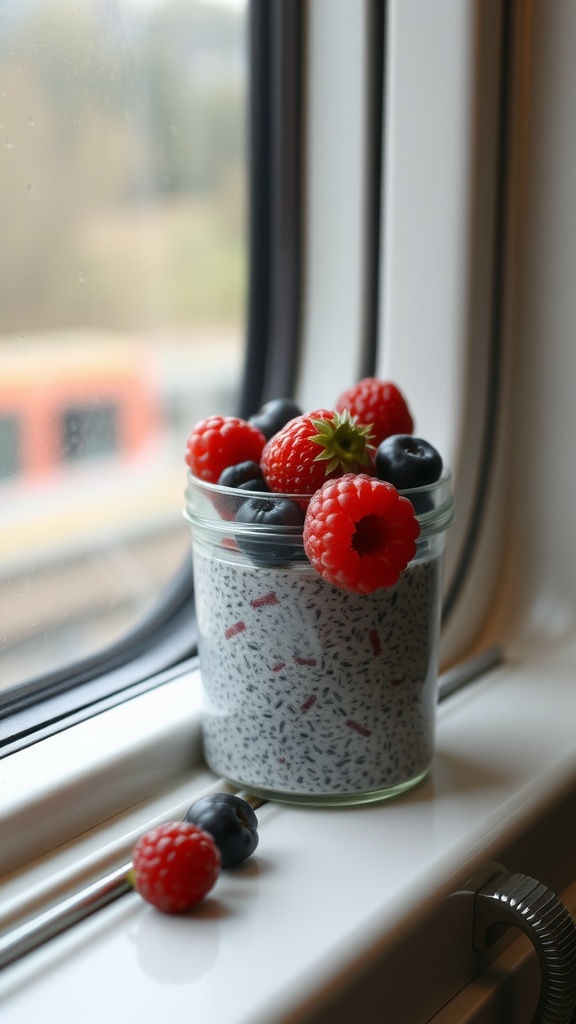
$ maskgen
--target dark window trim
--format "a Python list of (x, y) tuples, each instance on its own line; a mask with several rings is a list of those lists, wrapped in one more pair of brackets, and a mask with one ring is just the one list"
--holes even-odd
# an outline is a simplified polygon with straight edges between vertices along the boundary
[(147, 682), (146, 688), (153, 688), (157, 674), (193, 658), (197, 649), (197, 630), (194, 610), (191, 566), (187, 560), (164, 594), (155, 610), (119, 641), (104, 650), (77, 663), (11, 688), (2, 697), (0, 709), (0, 758), (92, 714), (94, 705), (104, 700), (118, 703), (130, 697), (133, 686)]
[(367, 177), (365, 191), (366, 246), (365, 253), (365, 289), (363, 335), (363, 359), (360, 377), (374, 376), (378, 352), (380, 293), (380, 263), (383, 209), (382, 205), (383, 167), (385, 70), (387, 23), (387, 0), (372, 0), (368, 10), (366, 29), (367, 33), (368, 91), (367, 122)]
[(301, 316), (301, 288), (303, 273), (302, 219), (303, 203), (303, 172), (304, 12), (300, 0), (283, 0), (273, 3), (268, 0), (250, 0), (250, 43), (252, 86), (250, 93), (249, 164), (249, 206), (250, 274), (248, 298), (247, 354), (240, 415), (248, 417), (270, 398), (292, 395), (296, 375)]
[[(249, 0), (250, 85), (249, 90), (249, 281), (246, 367), (239, 414), (248, 416), (273, 394), (290, 394), (294, 384), (300, 318), (302, 177), (303, 14), (299, 0)], [(121, 640), (87, 659), (14, 687), (0, 695), (0, 758), (49, 735), (157, 685), (159, 675), (179, 666), (183, 672), (198, 651), (191, 564), (189, 557), (153, 612)]]
[(512, 78), (513, 3), (509, 0), (503, 0), (501, 8), (500, 98), (497, 148), (496, 191), (494, 207), (494, 237), (492, 261), (492, 301), (490, 313), (490, 330), (488, 360), (488, 380), (485, 421), (471, 513), (461, 552), (445, 597), (442, 612), (442, 622), (444, 626), (453, 613), (469, 577), (479, 544), (493, 472), (496, 441), (500, 425), (500, 413), (503, 352), (504, 304), (506, 292), (506, 216), (509, 203), (509, 143), (511, 127)]

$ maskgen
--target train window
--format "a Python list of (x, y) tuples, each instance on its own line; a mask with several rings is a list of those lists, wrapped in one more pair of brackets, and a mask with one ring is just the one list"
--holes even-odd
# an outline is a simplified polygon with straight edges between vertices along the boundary
[(67, 409), (62, 413), (61, 430), (62, 441), (61, 446), (62, 456), (65, 461), (74, 461), (114, 452), (118, 447), (118, 409), (113, 403), (104, 403), (95, 407), (76, 407)]
[(19, 471), (20, 465), (19, 424), (16, 416), (8, 414), (0, 415), (0, 479), (13, 476)]
[(189, 535), (182, 515), (185, 437), (195, 421), (211, 412), (233, 413), (239, 405), (244, 363), (247, 277), (247, 198), (248, 0), (116, 0), (111, 5), (92, 0), (13, 0), (3, 14), (0, 47), (1, 128), (0, 133), (0, 235), (11, 242), (0, 250), (0, 498), (3, 534), (0, 549), (0, 692), (15, 694), (31, 682), (93, 657), (119, 642), (158, 608), (189, 560)]

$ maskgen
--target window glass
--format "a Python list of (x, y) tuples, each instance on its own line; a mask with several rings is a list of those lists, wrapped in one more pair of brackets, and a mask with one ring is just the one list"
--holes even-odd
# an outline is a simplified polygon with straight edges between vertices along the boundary
[(117, 427), (118, 409), (114, 404), (105, 402), (91, 406), (78, 406), (66, 409), (62, 415), (60, 450), (65, 461), (73, 461), (116, 452), (119, 442)]
[(3, 5), (0, 41), (0, 391), (0, 687), (4, 688), (78, 659), (115, 640), (151, 608), (189, 551), (188, 533), (182, 517), (185, 439), (194, 421), (214, 411), (231, 412), (236, 408), (243, 358), (246, 279), (246, 160), (247, 0), (9, 0)]
[(17, 417), (8, 413), (4, 413), (0, 415), (0, 479), (13, 476), (19, 472), (20, 468), (19, 427), (19, 422)]

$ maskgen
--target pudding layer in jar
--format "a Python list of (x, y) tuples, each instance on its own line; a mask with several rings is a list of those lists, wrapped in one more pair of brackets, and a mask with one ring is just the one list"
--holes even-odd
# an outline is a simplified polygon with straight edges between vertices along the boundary
[[(440, 510), (434, 496), (424, 503), (416, 554), (395, 585), (364, 595), (335, 587), (321, 578), (304, 556), (300, 531), (284, 529), (273, 534), (239, 526), (231, 514), (230, 497), (198, 482), (196, 488), (208, 493), (189, 503), (203, 701), (203, 741), (206, 760), (215, 773), (235, 785), (265, 798), (306, 803), (346, 804), (378, 800), (401, 792), (425, 777), (433, 757), (444, 533), (452, 508)], [(267, 563), (267, 545), (276, 544), (277, 558)]]

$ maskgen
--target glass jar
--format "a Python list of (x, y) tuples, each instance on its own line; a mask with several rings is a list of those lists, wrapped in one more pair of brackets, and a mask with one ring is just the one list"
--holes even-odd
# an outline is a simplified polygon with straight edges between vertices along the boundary
[[(413, 502), (421, 527), (416, 554), (395, 585), (363, 596), (337, 588), (321, 579), (304, 554), (301, 526), (248, 525), (235, 520), (240, 505), (250, 499), (280, 502), (288, 496), (233, 490), (188, 477), (185, 514), (191, 525), (196, 608), (199, 630), (199, 652), (203, 697), (203, 741), (206, 760), (214, 772), (232, 784), (263, 798), (295, 803), (341, 805), (376, 801), (399, 794), (426, 777), (433, 757), (444, 536), (454, 516), (449, 471), (436, 484), (401, 492)], [(289, 496), (304, 509), (309, 498)]]

